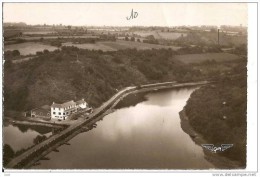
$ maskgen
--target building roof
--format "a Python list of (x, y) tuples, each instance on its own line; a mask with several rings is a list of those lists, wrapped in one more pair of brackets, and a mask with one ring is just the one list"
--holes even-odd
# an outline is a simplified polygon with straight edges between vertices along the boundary
[(39, 108), (37, 108), (30, 110), (34, 112), (40, 111), (38, 112), (48, 113), (52, 110), (45, 109), (41, 107)]
[(83, 100), (85, 99), (83, 99), (76, 101), (76, 103), (77, 105), (86, 103), (87, 102)]
[(41, 110), (44, 111), (44, 110), (47, 111), (51, 111), (51, 107), (49, 105), (45, 105), (37, 108), (32, 109), (31, 111)]
[(76, 103), (72, 100), (61, 104), (54, 103), (50, 106), (52, 107), (59, 108), (66, 108), (73, 105), (76, 105)]

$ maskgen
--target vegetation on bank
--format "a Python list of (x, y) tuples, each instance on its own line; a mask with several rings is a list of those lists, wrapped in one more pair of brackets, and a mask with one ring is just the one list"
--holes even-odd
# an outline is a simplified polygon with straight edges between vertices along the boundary
[(240, 162), (242, 167), (246, 167), (246, 146), (247, 114), (247, 75), (246, 62), (241, 62), (240, 64), (232, 69), (230, 75), (218, 77), (218, 82), (211, 85), (205, 86), (193, 92), (185, 107), (186, 113), (189, 118), (191, 126), (204, 137), (207, 142), (216, 146), (220, 146), (222, 144), (234, 144), (232, 148), (228, 149), (220, 154), (229, 158)]

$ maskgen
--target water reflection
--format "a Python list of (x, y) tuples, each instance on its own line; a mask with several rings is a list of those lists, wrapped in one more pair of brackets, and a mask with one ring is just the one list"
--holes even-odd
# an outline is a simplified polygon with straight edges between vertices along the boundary
[(147, 100), (131, 107), (126, 108), (122, 108), (104, 117), (103, 121), (99, 122), (97, 128), (77, 136), (70, 141), (71, 146), (60, 146), (59, 153), (53, 152), (48, 155), (50, 161), (41, 161), (40, 165), (32, 168), (65, 169), (96, 169), (100, 168), (105, 169), (124, 169), (128, 168), (133, 169), (194, 169), (212, 168), (213, 166), (204, 159), (204, 155), (201, 147), (196, 145), (187, 134), (183, 132), (180, 126), (179, 111), (181, 111), (194, 88), (189, 89), (173, 90), (146, 94)]
[[(152, 93), (146, 95), (147, 98), (149, 98), (149, 101), (145, 102), (143, 103), (145, 104), (150, 105), (163, 106), (161, 107), (168, 106), (172, 106), (175, 104), (179, 104), (175, 106), (182, 106), (182, 108), (185, 104), (187, 98), (187, 94), (189, 94), (190, 94), (189, 90), (191, 89), (194, 90), (198, 88), (196, 87), (190, 87), (188, 91), (186, 88), (177, 88), (173, 91), (175, 91), (175, 94), (171, 94), (172, 90), (163, 90)], [(184, 102), (180, 102), (180, 100), (184, 100)], [(180, 104), (184, 104), (184, 105), (180, 105)], [(153, 94), (152, 95), (152, 96), (149, 95)], [(186, 95), (185, 92), (187, 93)]]
[(51, 135), (51, 129), (49, 128), (37, 126), (31, 126), (21, 125), (15, 126), (11, 124), (5, 124), (3, 130), (4, 140), (3, 138), (3, 143), (6, 144), (10, 145), (13, 150), (16, 151), (20, 150), (24, 148), (25, 149), (33, 145), (33, 139), (38, 135), (43, 135), (47, 136), (47, 137)]

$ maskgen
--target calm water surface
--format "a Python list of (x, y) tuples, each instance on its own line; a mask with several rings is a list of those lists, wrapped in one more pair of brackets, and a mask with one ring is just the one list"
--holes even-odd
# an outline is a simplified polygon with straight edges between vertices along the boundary
[(45, 127), (35, 126), (32, 128), (29, 127), (31, 126), (21, 125), (13, 125), (8, 123), (4, 123), (3, 132), (3, 142), (4, 144), (8, 144), (15, 152), (24, 148), (25, 149), (33, 145), (34, 144), (33, 141), (38, 135), (44, 135), (47, 137), (49, 137), (52, 133), (52, 132), (51, 128)]
[(96, 128), (88, 132), (82, 133), (69, 141), (70, 145), (64, 145), (58, 148), (59, 152), (52, 152), (46, 156), (51, 160), (40, 161), (40, 165), (31, 167), (41, 169), (204, 169), (213, 168), (212, 164), (205, 160), (202, 148), (194, 143), (190, 137), (181, 129), (180, 124), (179, 112), (183, 109), (190, 95), (194, 90), (194, 88), (185, 89), (162, 91), (154, 93), (148, 93), (146, 96), (146, 101), (143, 101), (134, 106), (120, 109), (104, 117), (103, 121), (98, 122)]

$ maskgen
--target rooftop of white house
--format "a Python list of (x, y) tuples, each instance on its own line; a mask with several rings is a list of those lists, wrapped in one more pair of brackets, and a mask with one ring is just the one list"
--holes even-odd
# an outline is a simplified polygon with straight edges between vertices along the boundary
[(53, 102), (54, 103), (50, 106), (53, 108), (69, 108), (77, 106), (77, 105), (87, 103), (83, 100), (85, 99), (81, 99), (81, 100), (74, 102), (73, 100), (60, 104)]

